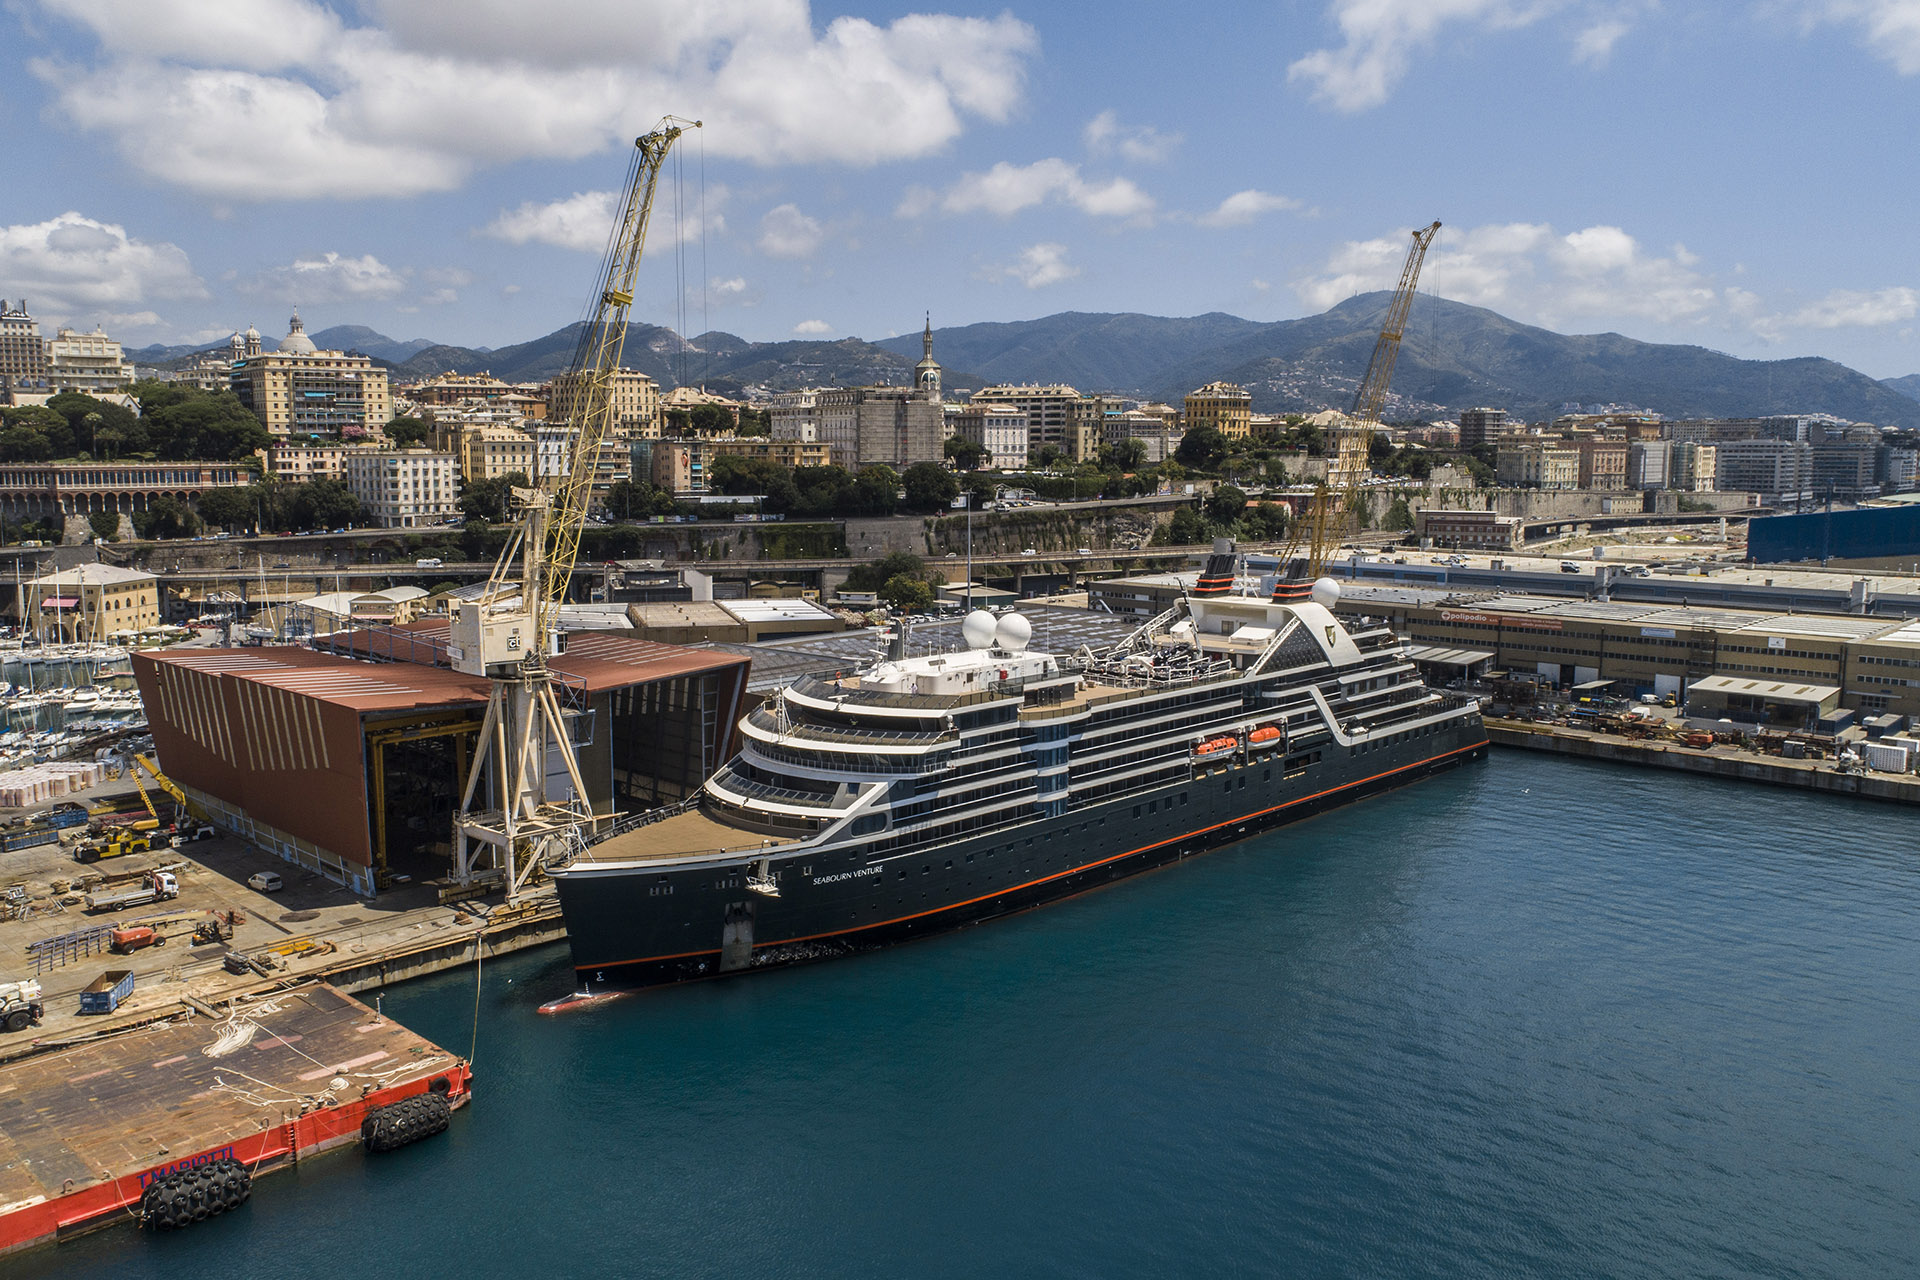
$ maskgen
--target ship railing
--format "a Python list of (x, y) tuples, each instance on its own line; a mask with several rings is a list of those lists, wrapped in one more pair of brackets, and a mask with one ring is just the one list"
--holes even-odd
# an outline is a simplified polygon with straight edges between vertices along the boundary
[(790, 687), (796, 692), (813, 698), (856, 706), (891, 707), (919, 711), (931, 716), (956, 708), (1023, 696), (1025, 682), (1010, 680), (996, 684), (987, 689), (964, 695), (942, 694), (908, 694), (862, 689), (848, 689), (836, 681), (844, 672), (824, 673), (804, 675), (794, 680)]
[(586, 845), (590, 846), (664, 820), (698, 809), (700, 797), (696, 795), (670, 805), (659, 807), (628, 816), (597, 832), (586, 841)]
[(856, 797), (782, 787), (758, 781), (727, 767), (714, 776), (713, 783), (731, 793), (751, 798), (823, 809), (842, 809)]
[(750, 713), (749, 720), (756, 727), (785, 736), (792, 736), (819, 741), (866, 745), (918, 746), (958, 738), (958, 730), (946, 729), (935, 731), (901, 731), (848, 727), (842, 728), (785, 720), (763, 706)]

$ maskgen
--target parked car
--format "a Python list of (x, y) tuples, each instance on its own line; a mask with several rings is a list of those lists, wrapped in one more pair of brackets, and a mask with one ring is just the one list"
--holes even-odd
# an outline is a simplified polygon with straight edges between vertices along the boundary
[(247, 886), (251, 889), (264, 893), (272, 893), (280, 891), (284, 886), (284, 881), (278, 873), (270, 871), (263, 871), (255, 873), (247, 879)]

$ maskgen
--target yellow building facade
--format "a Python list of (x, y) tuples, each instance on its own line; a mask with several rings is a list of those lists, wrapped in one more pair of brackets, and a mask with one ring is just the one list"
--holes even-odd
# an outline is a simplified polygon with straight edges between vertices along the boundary
[(94, 562), (34, 579), (23, 586), (24, 627), (45, 642), (107, 643), (113, 638), (156, 628), (160, 622), (157, 580), (152, 574)]
[(1190, 431), (1203, 426), (1212, 427), (1231, 439), (1245, 439), (1250, 436), (1252, 425), (1251, 393), (1237, 384), (1213, 382), (1190, 393), (1184, 399), (1184, 429)]

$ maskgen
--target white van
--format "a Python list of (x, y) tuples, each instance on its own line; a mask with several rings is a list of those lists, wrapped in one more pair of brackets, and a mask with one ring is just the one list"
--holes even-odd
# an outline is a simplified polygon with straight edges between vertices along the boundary
[(422, 558), (416, 560), (416, 568), (439, 568), (443, 566), (443, 559), (435, 557), (436, 558)]

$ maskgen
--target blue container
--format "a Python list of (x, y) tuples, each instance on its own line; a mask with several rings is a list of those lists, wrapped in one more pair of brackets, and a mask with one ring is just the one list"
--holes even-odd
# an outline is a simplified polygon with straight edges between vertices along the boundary
[(136, 975), (130, 970), (106, 971), (80, 993), (79, 1014), (106, 1014), (114, 1012), (120, 1003), (134, 988)]

